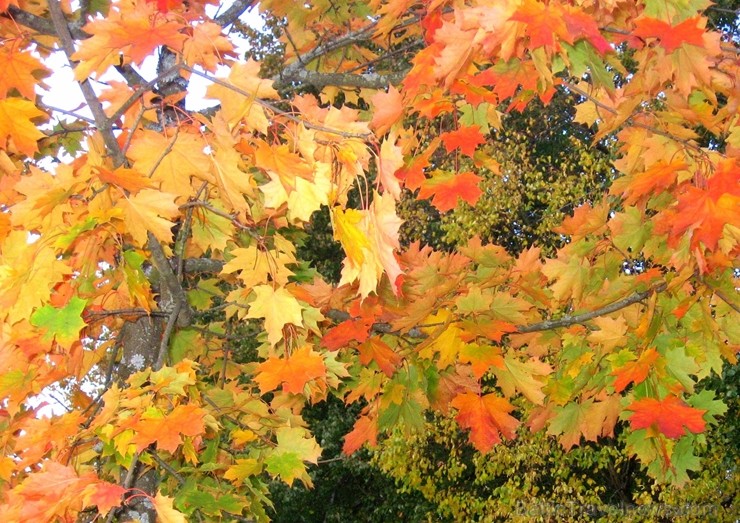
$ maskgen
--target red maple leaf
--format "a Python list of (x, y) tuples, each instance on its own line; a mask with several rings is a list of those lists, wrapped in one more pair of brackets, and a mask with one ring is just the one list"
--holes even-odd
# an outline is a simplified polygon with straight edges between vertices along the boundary
[(425, 180), (422, 184), (419, 194), (419, 198), (432, 198), (432, 203), (439, 211), (445, 212), (457, 207), (458, 197), (462, 199), (471, 205), (475, 205), (482, 193), (478, 186), (481, 178), (471, 172), (465, 172), (457, 174), (448, 172), (439, 172), (430, 179)]
[(351, 319), (344, 321), (331, 329), (322, 337), (321, 344), (329, 350), (334, 351), (347, 346), (352, 341), (364, 342), (368, 338), (370, 329), (373, 323), (372, 318), (362, 318), (360, 319)]
[(655, 429), (669, 438), (677, 439), (684, 435), (686, 429), (694, 433), (699, 433), (705, 431), (705, 422), (702, 415), (708, 411), (690, 407), (678, 398), (674, 396), (669, 396), (662, 400), (658, 400), (654, 398), (645, 398), (633, 402), (627, 409), (634, 412), (630, 418), (630, 422), (633, 429), (641, 429), (646, 428)]
[(473, 126), (461, 127), (453, 131), (449, 131), (441, 134), (441, 138), (448, 153), (458, 148), (464, 154), (471, 157), (474, 155), (477, 146), (485, 142), (485, 138), (481, 132), (479, 126), (475, 125)]

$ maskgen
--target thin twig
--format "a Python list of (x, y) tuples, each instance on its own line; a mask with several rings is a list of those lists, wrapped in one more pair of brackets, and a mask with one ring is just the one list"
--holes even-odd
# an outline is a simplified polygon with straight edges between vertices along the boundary
[(346, 138), (356, 138), (366, 140), (372, 138), (373, 133), (352, 133), (315, 124), (307, 121), (279, 108), (272, 104), (264, 100), (257, 98), (252, 94), (228, 82), (215, 77), (209, 74), (186, 65), (180, 64), (181, 68), (216, 84), (224, 87), (253, 100), (253, 102), (271, 111), (276, 114), (280, 115), (291, 121), (302, 124), (307, 128), (340, 136)]

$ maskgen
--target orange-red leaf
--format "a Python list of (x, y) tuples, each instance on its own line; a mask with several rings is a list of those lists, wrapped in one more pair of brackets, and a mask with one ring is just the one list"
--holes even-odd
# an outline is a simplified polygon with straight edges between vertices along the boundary
[(402, 359), (396, 352), (379, 338), (374, 337), (361, 344), (358, 348), (360, 355), (360, 362), (364, 365), (368, 365), (371, 361), (375, 361), (380, 368), (388, 377), (392, 376)]
[(659, 45), (669, 53), (681, 46), (687, 44), (702, 47), (704, 46), (703, 38), (704, 32), (703, 24), (701, 15), (686, 20), (676, 26), (672, 26), (664, 21), (657, 19), (645, 17), (636, 21), (636, 27), (632, 34), (644, 39), (653, 38), (659, 38)]
[(321, 339), (321, 344), (330, 350), (334, 351), (347, 346), (350, 341), (354, 341), (363, 342), (368, 338), (370, 329), (372, 325), (372, 320), (363, 318), (364, 319), (349, 319), (330, 329)]
[(662, 400), (651, 398), (645, 398), (633, 402), (627, 409), (633, 411), (630, 422), (633, 429), (655, 429), (669, 438), (677, 439), (684, 435), (686, 430), (695, 433), (703, 432), (705, 428), (705, 422), (702, 415), (707, 411), (688, 406), (678, 398), (674, 396), (669, 396)]
[(449, 153), (458, 148), (464, 154), (472, 158), (478, 145), (485, 143), (485, 138), (482, 133), (479, 126), (475, 126), (461, 127), (453, 131), (445, 132), (440, 135), (447, 151)]
[(614, 388), (616, 392), (621, 392), (631, 383), (638, 384), (645, 380), (654, 363), (658, 359), (659, 354), (655, 349), (651, 348), (642, 353), (637, 361), (629, 362), (620, 368), (611, 373), (616, 377), (614, 384)]
[(377, 419), (366, 416), (362, 416), (355, 422), (353, 430), (345, 436), (345, 441), (343, 447), (343, 453), (349, 455), (358, 450), (361, 446), (367, 442), (371, 446), (377, 445)]
[(468, 392), (457, 395), (450, 404), (458, 410), (457, 420), (461, 427), (471, 430), (470, 437), (471, 443), (481, 452), (488, 452), (496, 444), (501, 442), (501, 434), (510, 439), (514, 438), (516, 430), (520, 422), (508, 414), (515, 408), (505, 399), (492, 394), (481, 396), (472, 392)]
[(456, 207), (458, 202), (459, 197), (471, 205), (475, 205), (482, 192), (477, 185), (482, 179), (471, 172), (465, 172), (457, 174), (449, 172), (437, 172), (432, 178), (425, 180), (422, 184), (419, 194), (419, 198), (432, 198), (432, 203), (439, 211), (444, 212), (448, 211)]

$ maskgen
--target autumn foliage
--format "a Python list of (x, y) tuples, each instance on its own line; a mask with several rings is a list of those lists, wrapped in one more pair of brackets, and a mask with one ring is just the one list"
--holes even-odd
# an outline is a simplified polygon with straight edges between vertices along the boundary
[[(711, 391), (695, 392), (695, 383), (735, 361), (740, 339), (737, 279), (740, 232), (740, 49), (707, 24), (702, 12), (710, 2), (550, 0), (412, 2), (407, 0), (309, 4), (266, 0), (258, 8), (285, 19), (285, 64), (275, 78), (260, 77), (260, 63), (238, 58), (228, 28), (251, 4), (238, 0), (218, 14), (200, 1), (0, 2), (0, 445), (0, 521), (132, 520), (138, 511), (156, 512), (160, 521), (179, 522), (187, 517), (265, 519), (267, 478), (310, 484), (307, 466), (318, 462), (322, 451), (301, 417), (302, 406), (336, 395), (363, 408), (344, 445), (349, 454), (394, 426), (420, 431), (427, 409), (452, 414), (477, 450), (484, 453), (521, 430), (546, 431), (566, 448), (613, 435), (619, 423), (629, 432), (629, 451), (659, 479), (684, 484), (698, 464), (692, 452), (725, 409)], [(576, 121), (616, 144), (615, 181), (606, 197), (582, 203), (556, 230), (566, 241), (552, 258), (533, 247), (516, 256), (476, 238), (453, 253), (416, 244), (401, 249), (396, 202), (407, 190), (444, 212), (479, 201), (479, 170), (492, 168), (485, 146), (489, 131), (536, 98), (547, 104), (557, 90), (572, 97)], [(345, 252), (340, 284), (332, 286), (299, 259), (295, 245), (314, 212), (328, 207), (335, 238)], [(42, 101), (51, 53), (66, 54), (86, 103), (75, 111), (61, 111)], [(235, 360), (232, 334), (248, 322), (261, 324), (256, 362)], [(206, 79), (210, 110), (192, 111), (184, 102), (192, 78)], [(401, 51), (407, 63), (402, 71), (384, 59)], [(156, 73), (140, 66), (151, 56), (158, 62)]]

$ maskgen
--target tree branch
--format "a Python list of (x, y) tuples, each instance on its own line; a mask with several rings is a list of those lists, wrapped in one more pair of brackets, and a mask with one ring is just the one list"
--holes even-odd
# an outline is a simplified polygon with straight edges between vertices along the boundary
[(255, 2), (254, 0), (236, 0), (228, 9), (214, 19), (215, 22), (223, 27), (230, 25), (236, 21), (244, 12), (254, 6)]
[(284, 71), (277, 79), (274, 85), (276, 89), (288, 87), (290, 83), (296, 82), (321, 88), (328, 85), (340, 87), (364, 88), (373, 89), (382, 89), (386, 87), (400, 83), (403, 79), (407, 71), (401, 71), (385, 75), (374, 73), (355, 74), (351, 73), (324, 73), (302, 69), (297, 69), (287, 74)]
[[(101, 103), (88, 79), (79, 82), (83, 95), (92, 113), (96, 124), (101, 133), (108, 152), (112, 155), (116, 167), (124, 165), (125, 158), (115, 137), (111, 130), (110, 120), (106, 116)], [(75, 51), (75, 45), (68, 25), (58, 0), (49, 0), (48, 5), (53, 24), (62, 47), (72, 68), (76, 69), (76, 63), (71, 58)]]
[[(58, 32), (54, 22), (46, 18), (41, 17), (31, 13), (13, 5), (10, 5), (7, 10), (7, 14), (1, 16), (8, 16), (17, 23), (33, 30), (40, 34), (58, 36)], [(67, 31), (74, 39), (84, 39), (89, 38), (89, 35), (77, 27), (73, 24), (68, 24), (65, 19), (64, 25), (67, 27)]]

